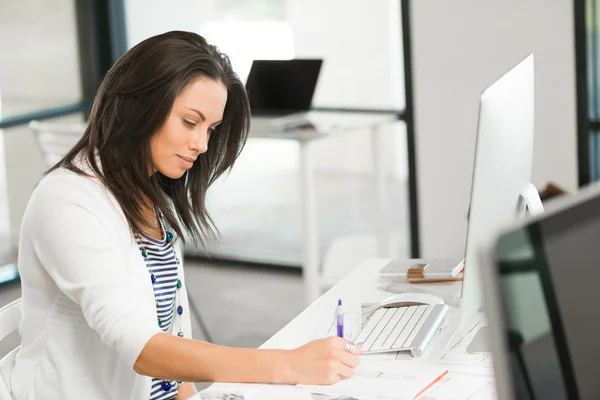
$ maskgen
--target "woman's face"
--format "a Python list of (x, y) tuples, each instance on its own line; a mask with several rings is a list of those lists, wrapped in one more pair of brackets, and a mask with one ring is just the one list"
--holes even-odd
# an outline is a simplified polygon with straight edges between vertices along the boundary
[(199, 78), (193, 82), (176, 97), (171, 111), (164, 124), (150, 140), (153, 173), (157, 171), (172, 179), (178, 179), (192, 166), (199, 155), (207, 151), (210, 135), (222, 120), (225, 106), (227, 101), (227, 89), (220, 81), (216, 81), (206, 78)]

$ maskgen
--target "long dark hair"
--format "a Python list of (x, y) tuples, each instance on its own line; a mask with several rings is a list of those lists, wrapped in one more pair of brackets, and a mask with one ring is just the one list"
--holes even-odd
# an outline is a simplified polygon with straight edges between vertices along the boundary
[[(116, 62), (105, 76), (96, 94), (89, 117), (89, 123), (82, 138), (66, 156), (47, 172), (63, 167), (82, 175), (87, 174), (76, 165), (78, 157), (85, 159), (93, 171), (114, 196), (122, 208), (133, 235), (141, 235), (151, 225), (143, 216), (143, 208), (154, 207), (160, 210), (177, 235), (183, 239), (184, 228), (194, 241), (205, 243), (206, 236), (214, 236), (217, 231), (205, 207), (207, 189), (217, 178), (233, 166), (245, 143), (250, 123), (250, 107), (244, 86), (232, 68), (229, 58), (198, 34), (179, 31), (172, 31), (146, 39), (131, 49)], [(215, 134), (211, 136), (207, 152), (199, 156), (190, 170), (181, 179), (171, 179), (156, 171), (149, 179), (149, 168), (151, 164), (150, 139), (163, 125), (170, 113), (177, 95), (200, 76), (224, 83), (228, 95), (222, 121)]]

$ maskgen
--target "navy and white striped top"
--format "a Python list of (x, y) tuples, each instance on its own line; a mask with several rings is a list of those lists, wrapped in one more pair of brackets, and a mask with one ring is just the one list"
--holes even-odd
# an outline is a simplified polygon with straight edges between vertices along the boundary
[[(176, 303), (177, 279), (177, 270), (176, 255), (172, 245), (166, 242), (166, 235), (163, 229), (163, 240), (159, 240), (145, 236), (137, 239), (137, 243), (140, 250), (145, 247), (146, 251), (145, 261), (149, 271), (149, 280), (152, 274), (155, 276), (154, 291), (157, 304), (157, 318), (162, 322), (161, 329), (165, 332), (170, 331), (173, 323), (179, 324), (177, 317), (174, 321)], [(150, 400), (161, 400), (174, 399), (178, 392), (176, 384), (169, 392), (164, 391), (161, 386), (163, 379), (152, 378), (152, 382)], [(176, 325), (174, 329), (179, 331), (180, 327)]]

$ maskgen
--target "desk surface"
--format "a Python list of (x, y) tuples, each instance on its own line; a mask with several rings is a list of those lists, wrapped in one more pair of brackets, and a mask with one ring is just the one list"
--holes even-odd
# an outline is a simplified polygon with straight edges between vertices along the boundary
[(268, 128), (264, 126), (256, 127), (251, 126), (250, 136), (257, 138), (271, 138), (301, 141), (309, 141), (347, 133), (356, 130), (371, 128), (380, 126), (392, 123), (398, 120), (397, 114), (391, 113), (334, 112), (326, 111), (310, 111), (304, 114), (304, 118), (312, 123), (316, 129), (307, 129), (285, 130), (274, 125)]
[[(359, 329), (362, 304), (377, 303), (395, 293), (406, 291), (424, 291), (437, 294), (446, 299), (448, 304), (455, 304), (460, 295), (461, 283), (457, 282), (410, 285), (396, 278), (379, 277), (378, 272), (391, 260), (387, 259), (370, 259), (361, 264), (342, 280), (261, 346), (261, 348), (270, 348), (293, 349), (317, 338), (329, 336), (334, 322), (333, 318), (338, 298), (343, 298), (345, 313), (347, 335), (354, 337)], [(483, 316), (479, 315), (472, 323), (464, 336), (454, 335), (459, 308), (452, 306), (446, 326), (432, 342), (423, 356), (418, 358), (411, 357), (409, 353), (390, 353), (382, 355), (361, 356), (363, 359), (382, 360), (397, 360), (408, 362), (426, 363), (446, 367), (449, 372), (445, 378), (426, 392), (421, 398), (429, 400), (439, 400), (465, 398), (478, 400), (495, 399), (495, 392), (491, 357), (488, 353), (472, 354), (466, 352), (466, 347), (470, 342), (469, 338), (478, 331), (474, 328), (484, 324)], [(241, 393), (250, 385), (217, 383), (210, 386), (205, 392), (218, 392)], [(406, 398), (399, 388), (399, 399)], [(199, 394), (192, 399), (202, 399)], [(320, 397), (314, 396), (320, 399), (330, 397)]]

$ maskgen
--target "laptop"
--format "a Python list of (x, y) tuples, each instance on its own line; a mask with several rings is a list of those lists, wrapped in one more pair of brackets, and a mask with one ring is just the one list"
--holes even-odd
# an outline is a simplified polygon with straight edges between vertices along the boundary
[(518, 399), (533, 400), (570, 400), (599, 398), (600, 384), (597, 371), (600, 358), (600, 319), (598, 315), (600, 272), (600, 248), (598, 244), (600, 228), (600, 185), (596, 184), (581, 191), (575, 196), (560, 199), (551, 204), (551, 211), (516, 225), (502, 233), (492, 248), (482, 249), (480, 257), (485, 308), (490, 329), (498, 396), (500, 400)]
[(308, 127), (313, 127), (307, 115), (311, 105), (323, 61), (322, 59), (294, 59), (290, 60), (253, 60), (246, 84), (246, 88), (249, 97), (251, 109), (253, 130), (265, 130), (277, 128), (286, 129)]

